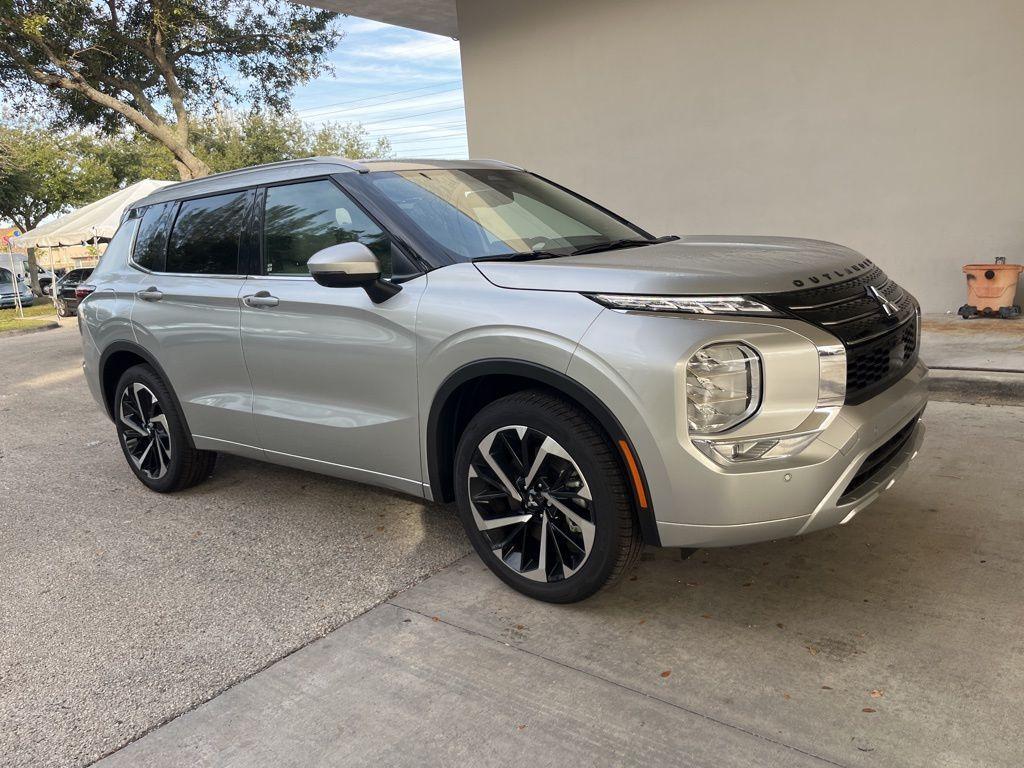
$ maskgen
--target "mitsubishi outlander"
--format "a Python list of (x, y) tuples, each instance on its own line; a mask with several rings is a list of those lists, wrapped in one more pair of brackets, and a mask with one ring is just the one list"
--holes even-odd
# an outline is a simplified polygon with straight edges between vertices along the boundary
[(685, 548), (727, 546), (792, 536), (847, 523), (893, 484), (922, 444), (927, 370), (918, 359), (920, 313), (916, 300), (869, 259), (835, 243), (778, 237), (656, 236), (534, 172), (493, 161), (358, 161), (324, 156), (256, 167), (168, 186), (133, 204), (87, 285), (79, 286), (84, 365), (91, 392), (114, 423), (127, 464), (142, 483), (158, 493), (179, 491), (208, 478), (220, 451), (385, 487), (437, 502), (454, 502), (474, 549), (499, 578), (526, 595), (556, 603), (583, 599), (629, 571), (643, 544)]

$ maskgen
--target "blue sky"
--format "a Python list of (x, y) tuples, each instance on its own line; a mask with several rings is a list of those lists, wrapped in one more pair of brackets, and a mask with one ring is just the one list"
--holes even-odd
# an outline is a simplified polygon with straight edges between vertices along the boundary
[(362, 123), (371, 137), (388, 136), (398, 157), (467, 157), (466, 130), (458, 42), (448, 38), (354, 17), (342, 17), (339, 22), (345, 36), (330, 58), (335, 70), (334, 75), (322, 77), (296, 90), (292, 106), (302, 119), (311, 124), (331, 121)]

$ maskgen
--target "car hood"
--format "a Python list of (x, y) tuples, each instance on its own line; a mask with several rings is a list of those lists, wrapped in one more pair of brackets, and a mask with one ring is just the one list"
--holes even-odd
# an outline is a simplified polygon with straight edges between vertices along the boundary
[(764, 237), (688, 236), (671, 242), (583, 255), (524, 262), (476, 262), (475, 266), (491, 283), (504, 288), (602, 293), (670, 295), (692, 295), (774, 293), (827, 282), (838, 282), (871, 266), (871, 262), (855, 251), (833, 243), (799, 238)]

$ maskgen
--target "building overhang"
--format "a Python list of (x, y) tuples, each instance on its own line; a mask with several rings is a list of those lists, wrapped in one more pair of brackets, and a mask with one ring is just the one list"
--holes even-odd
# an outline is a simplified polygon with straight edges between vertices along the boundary
[(303, 4), (325, 9), (341, 13), (455, 38), (459, 35), (456, 6), (456, 0), (298, 0)]

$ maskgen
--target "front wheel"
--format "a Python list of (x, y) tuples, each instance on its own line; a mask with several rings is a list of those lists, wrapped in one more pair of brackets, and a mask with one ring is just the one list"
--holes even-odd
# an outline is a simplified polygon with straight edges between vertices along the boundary
[(562, 398), (534, 390), (507, 395), (482, 409), (464, 430), (456, 456), (456, 496), (461, 520), (477, 553), (502, 581), (528, 596), (549, 602), (564, 603), (582, 600), (625, 575), (639, 558), (642, 542), (622, 469), (607, 437), (587, 414)]
[(130, 467), (139, 480), (154, 492), (167, 493), (185, 489), (205, 480), (212, 472), (216, 458), (216, 452), (198, 450), (193, 447), (182, 418), (168, 387), (156, 372), (148, 365), (138, 365), (130, 368), (122, 375), (115, 390), (114, 413), (120, 445)]

